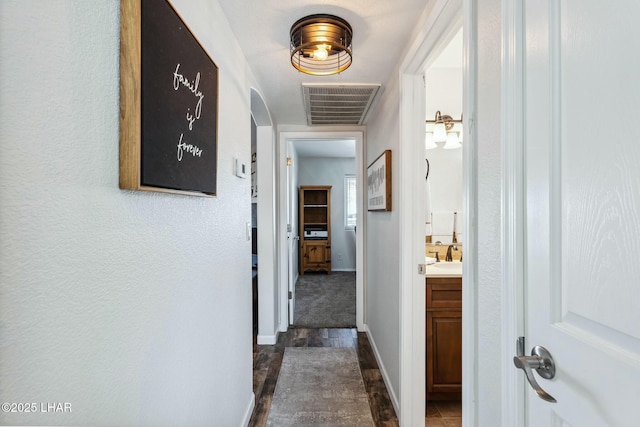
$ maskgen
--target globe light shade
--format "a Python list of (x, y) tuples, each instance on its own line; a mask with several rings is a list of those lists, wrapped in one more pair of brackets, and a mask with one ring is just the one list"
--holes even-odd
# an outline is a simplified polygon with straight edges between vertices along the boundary
[(449, 132), (446, 139), (446, 143), (443, 148), (446, 149), (456, 149), (461, 147), (461, 145), (459, 141), (457, 132)]
[(433, 133), (431, 132), (426, 132), (425, 137), (425, 150), (429, 150), (437, 148), (437, 145), (434, 140)]
[(447, 134), (445, 124), (443, 123), (436, 123), (434, 127), (433, 137), (435, 142), (445, 142), (447, 138)]

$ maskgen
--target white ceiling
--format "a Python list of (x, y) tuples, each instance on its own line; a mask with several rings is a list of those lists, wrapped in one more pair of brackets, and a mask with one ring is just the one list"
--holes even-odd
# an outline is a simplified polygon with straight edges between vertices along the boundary
[[(364, 83), (383, 84), (383, 89), (398, 62), (417, 20), (430, 0), (220, 0), (221, 6), (256, 78), (274, 121), (280, 124), (305, 125), (306, 121), (301, 86), (302, 82), (339, 84)], [(353, 64), (341, 74), (323, 77), (306, 75), (295, 70), (290, 64), (289, 35), (291, 25), (304, 16), (320, 13), (332, 14), (347, 20), (353, 28)]]

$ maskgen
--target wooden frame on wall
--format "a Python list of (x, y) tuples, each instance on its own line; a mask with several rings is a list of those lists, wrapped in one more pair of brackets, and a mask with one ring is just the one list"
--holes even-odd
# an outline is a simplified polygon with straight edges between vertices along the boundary
[(121, 189), (152, 191), (214, 197), (217, 193), (218, 68), (182, 19), (167, 0), (121, 0), (120, 43), (120, 134), (119, 185)]
[(367, 199), (368, 211), (392, 211), (392, 181), (391, 150), (385, 150), (381, 155), (368, 166), (367, 171)]

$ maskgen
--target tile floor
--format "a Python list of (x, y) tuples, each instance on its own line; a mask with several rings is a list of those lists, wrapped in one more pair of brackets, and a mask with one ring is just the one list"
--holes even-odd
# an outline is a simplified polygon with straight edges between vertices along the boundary
[(461, 401), (428, 401), (425, 422), (425, 427), (458, 427), (462, 425), (462, 416)]

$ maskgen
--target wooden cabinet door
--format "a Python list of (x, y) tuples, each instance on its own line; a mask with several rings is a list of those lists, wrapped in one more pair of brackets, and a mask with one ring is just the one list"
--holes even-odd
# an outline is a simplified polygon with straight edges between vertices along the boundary
[(322, 241), (317, 242), (306, 242), (306, 251), (305, 255), (309, 264), (324, 264), (326, 261), (326, 255), (325, 251), (326, 247), (326, 242)]
[(427, 311), (427, 399), (438, 399), (455, 398), (461, 394), (462, 386), (462, 317), (460, 309), (450, 311)]
[(330, 258), (330, 247), (328, 246), (326, 241), (305, 241), (303, 247), (303, 255), (302, 264), (303, 270), (325, 270), (329, 273), (331, 269), (330, 267), (331, 263)]

